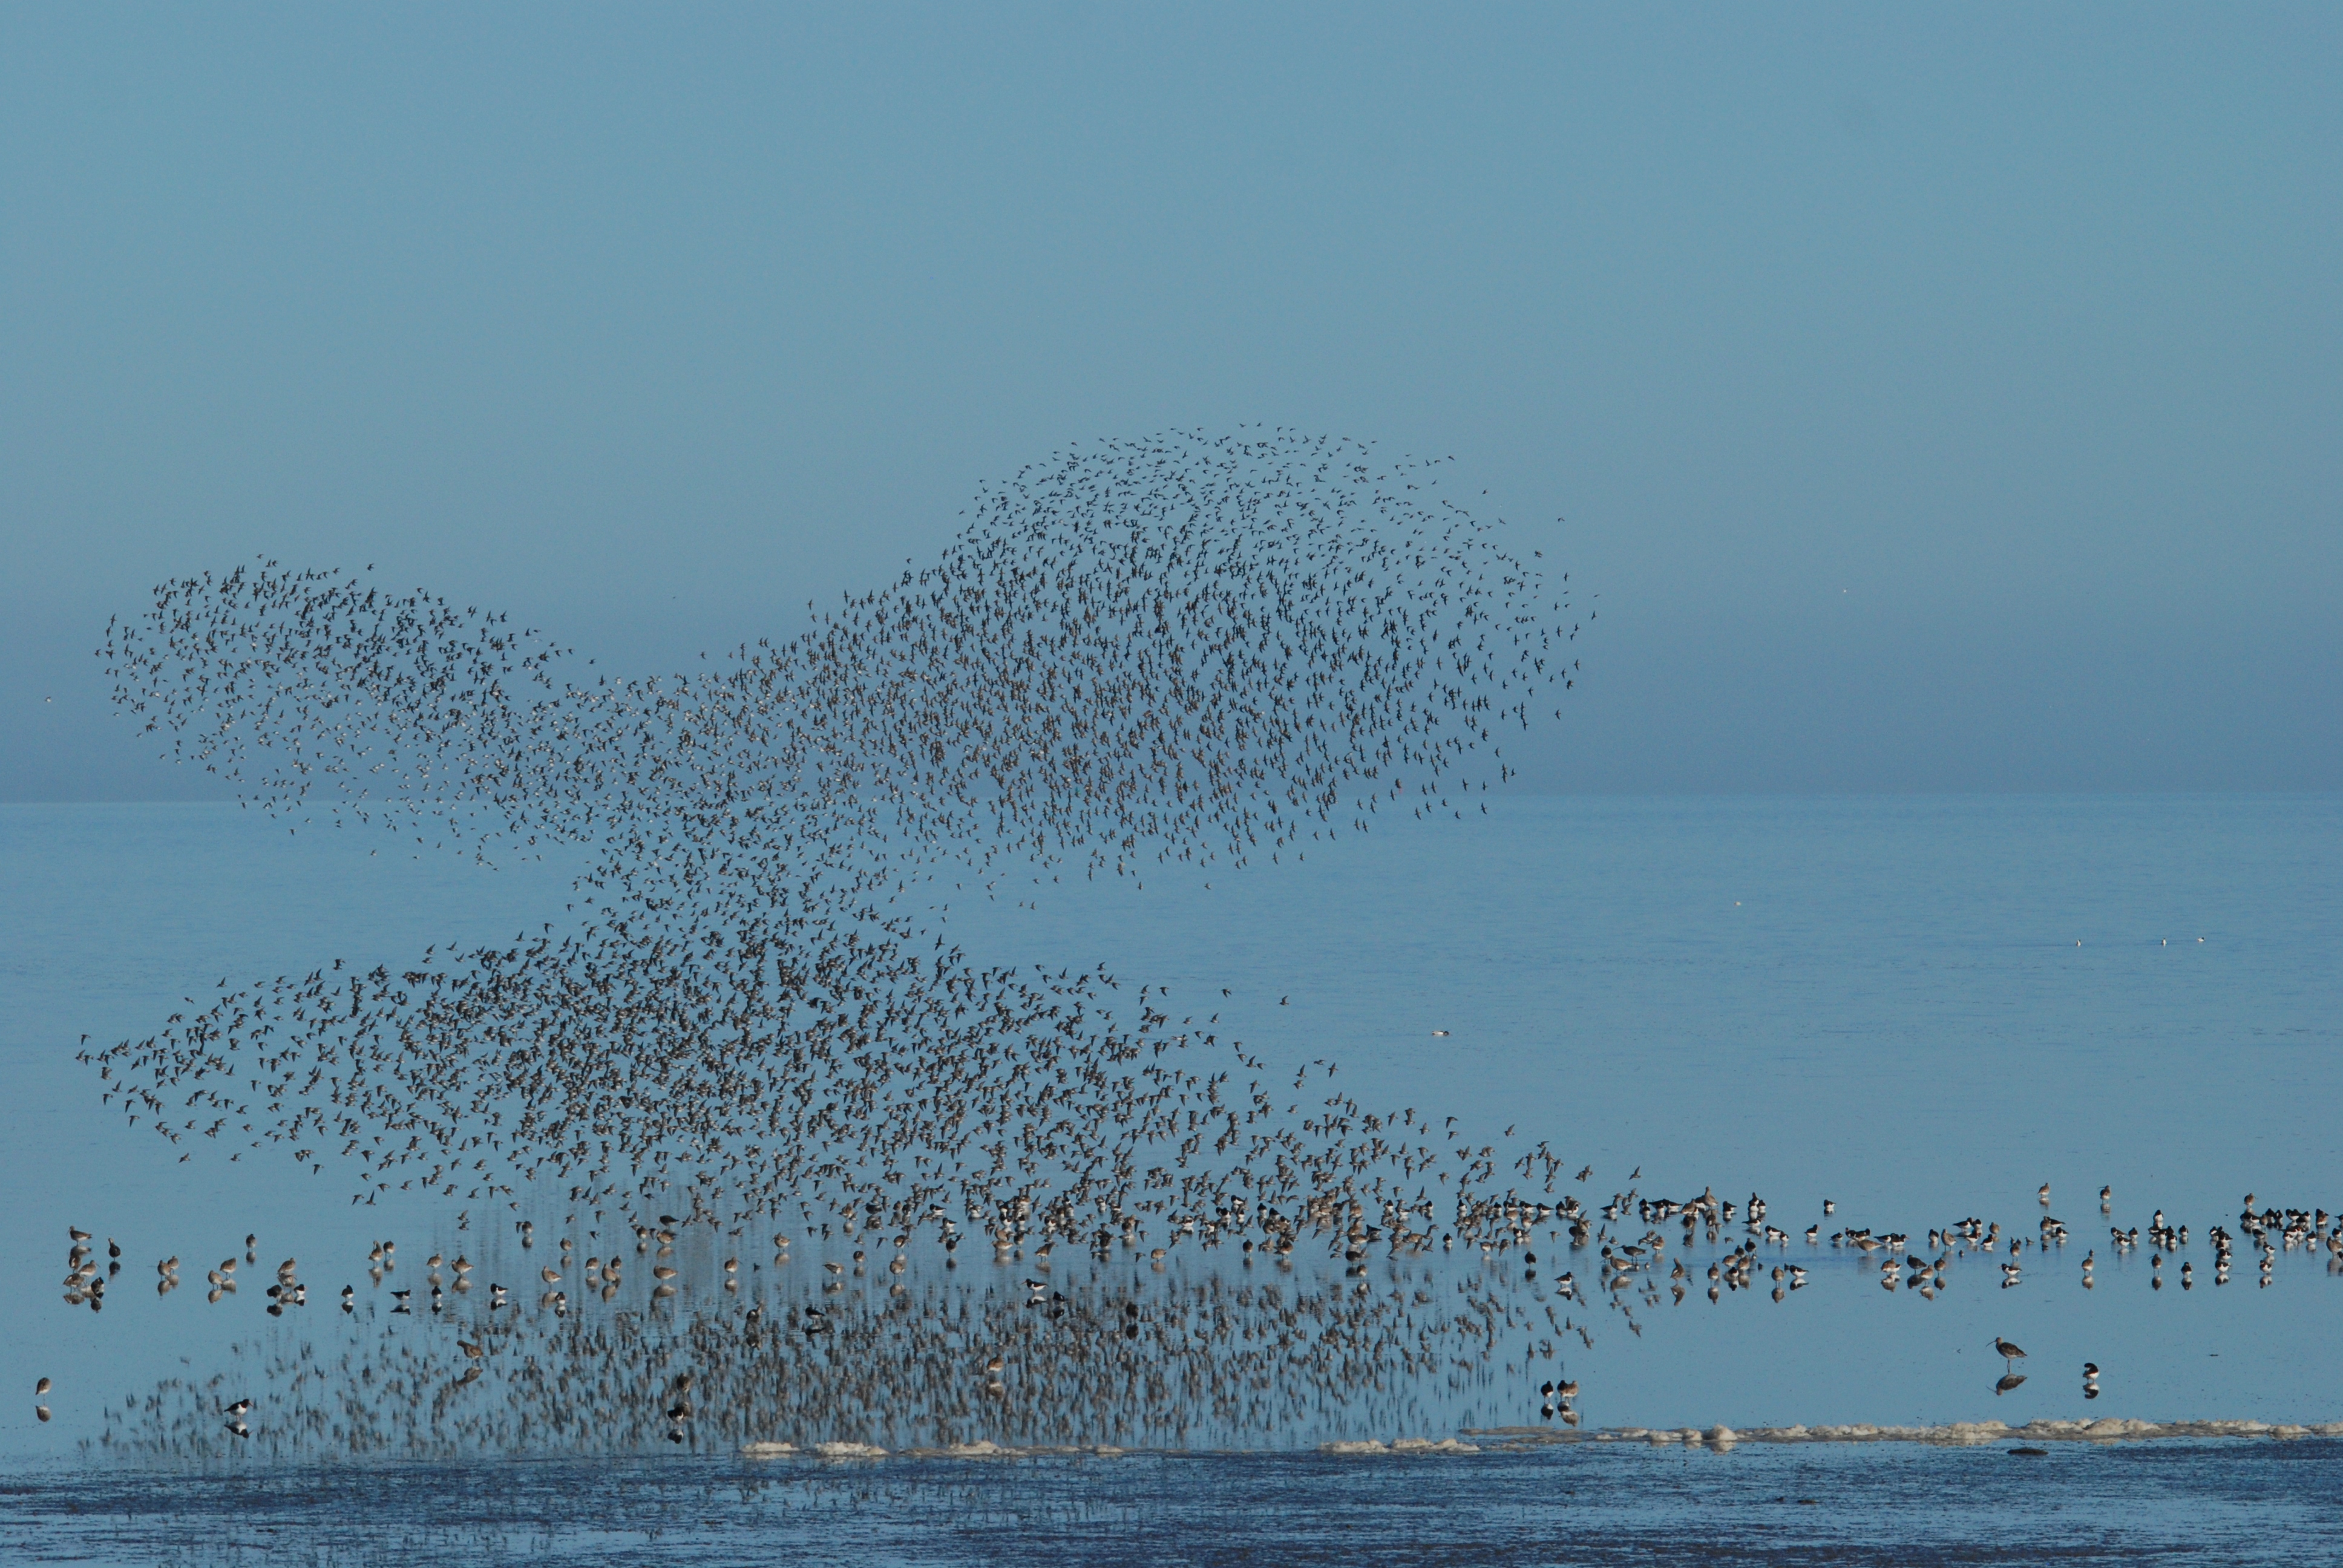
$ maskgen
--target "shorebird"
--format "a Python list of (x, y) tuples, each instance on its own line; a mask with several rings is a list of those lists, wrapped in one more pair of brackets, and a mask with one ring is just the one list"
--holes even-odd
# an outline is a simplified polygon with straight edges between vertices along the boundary
[(1997, 1337), (1993, 1342), (1994, 1349), (2005, 1359), (2006, 1362), (2013, 1362), (2026, 1358), (2026, 1353), (2024, 1350), (2006, 1339)]

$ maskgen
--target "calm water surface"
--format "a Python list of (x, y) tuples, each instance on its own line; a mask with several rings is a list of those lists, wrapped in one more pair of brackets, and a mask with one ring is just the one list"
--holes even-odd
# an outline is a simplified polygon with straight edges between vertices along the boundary
[[(1389, 826), (1275, 868), (964, 896), (950, 929), (981, 959), (1084, 965), (1160, 984), (1286, 1070), (1326, 1057), (1361, 1101), (1542, 1135), (1594, 1173), (1590, 1203), (1633, 1185), (1646, 1195), (1765, 1195), (1773, 1222), (1910, 1231), (1975, 1215), (2031, 1236), (2045, 1181), (2073, 1239), (2000, 1289), (1997, 1256), (1964, 1258), (1937, 1300), (1879, 1288), (1875, 1261), (1795, 1243), (1811, 1283), (1779, 1302), (1753, 1292), (1579, 1313), (1567, 1360), (1588, 1427), (2098, 1417), (2343, 1421), (2343, 1279), (2298, 1251), (2214, 1287), (2205, 1231), (2257, 1203), (2342, 1210), (2343, 802), (2333, 797), (1502, 800), (1469, 821)], [(15, 1278), (0, 1305), (20, 1394), (0, 1408), (10, 1550), (123, 1562), (264, 1552), (270, 1536), (351, 1562), (430, 1542), (493, 1558), (551, 1547), (617, 1560), (973, 1560), (1081, 1552), (1204, 1560), (1304, 1560), (1286, 1532), (1302, 1524), (1329, 1557), (1448, 1549), (1460, 1560), (1808, 1560), (1828, 1540), (1906, 1561), (2008, 1561), (2197, 1546), (2221, 1562), (2336, 1556), (2332, 1442), (2060, 1448), (2039, 1462), (1981, 1451), (1876, 1447), (1630, 1454), (1597, 1450), (1344, 1466), (1308, 1452), (980, 1467), (917, 1462), (774, 1473), (711, 1452), (578, 1462), (489, 1457), (322, 1470), (298, 1453), (186, 1463), (160, 1485), (97, 1440), (129, 1432), (125, 1402), (305, 1352), (347, 1357), (407, 1330), (364, 1270), (369, 1241), (396, 1235), (410, 1288), (435, 1247), (526, 1278), (506, 1212), (407, 1201), (353, 1211), (347, 1186), (265, 1153), (163, 1144), (101, 1108), (75, 1046), (139, 1034), (214, 987), (332, 963), (412, 962), (428, 944), (501, 940), (563, 916), (562, 869), (408, 859), (357, 830), (287, 833), (230, 806), (0, 807), (0, 1116)], [(1535, 1420), (1537, 1400), (1507, 1349), (1491, 1376), (1359, 1410), (1425, 1433)], [(363, 1309), (266, 1318), (256, 1288), (207, 1306), (200, 1275), (251, 1231), (266, 1261), (297, 1253), (317, 1302), (355, 1285)], [(67, 1223), (120, 1241), (126, 1266), (101, 1316), (59, 1302)], [(2192, 1227), (2193, 1289), (2108, 1249), (2107, 1225), (2146, 1226), (2156, 1209)], [(796, 1274), (751, 1263), (748, 1296), (785, 1302), (825, 1252), (801, 1244)], [(1324, 1412), (1245, 1446), (1301, 1451), (1349, 1431)], [(1167, 1276), (1130, 1270), (1094, 1287), (1174, 1292), (1212, 1265), (1185, 1258)], [(712, 1256), (688, 1268), (675, 1312), (717, 1311)], [(1403, 1286), (1447, 1291), (1481, 1265), (1454, 1256), (1423, 1262)], [(1996, 1394), (1996, 1334), (2028, 1348), (2027, 1382)], [(192, 1285), (157, 1298), (154, 1261), (174, 1253)], [(1340, 1271), (1311, 1261), (1288, 1286), (1340, 1291)], [(527, 1205), (548, 1239), (567, 1219), (554, 1194)], [(45, 1374), (54, 1421), (35, 1421), (32, 1381)], [(940, 1289), (936, 1260), (917, 1256), (910, 1282)], [(2084, 1361), (2103, 1368), (2099, 1399), (2082, 1398)]]

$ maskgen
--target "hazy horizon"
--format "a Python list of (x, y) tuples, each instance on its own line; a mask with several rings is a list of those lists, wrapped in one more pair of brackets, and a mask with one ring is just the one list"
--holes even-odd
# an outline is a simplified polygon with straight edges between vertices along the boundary
[(0, 29), (0, 800), (193, 798), (224, 790), (160, 761), (109, 709), (94, 649), (108, 615), (140, 613), (156, 580), (273, 556), (499, 607), (618, 669), (648, 672), (772, 634), (938, 550), (975, 488), (1069, 445), (1168, 428), (1288, 424), (1454, 457), (1455, 482), (1581, 590), (1583, 679), (1520, 756), (1527, 790), (1617, 793), (2330, 790), (2343, 787), (2343, 442), (2341, 19), (2326, 7), (2000, 12), (1106, 9), (1016, 11), (550, 10), (8, 12)]

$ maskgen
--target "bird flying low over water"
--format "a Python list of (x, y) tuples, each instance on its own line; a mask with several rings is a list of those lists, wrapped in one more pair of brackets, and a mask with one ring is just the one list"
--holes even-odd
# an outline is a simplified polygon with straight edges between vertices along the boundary
[(161, 584), (150, 614), (112, 624), (104, 648), (119, 707), (183, 759), (217, 772), (292, 829), (327, 819), (381, 829), (413, 850), (528, 855), (562, 844), (585, 857), (567, 918), (501, 942), (366, 970), (336, 961), (193, 1003), (152, 1037), (86, 1054), (103, 1093), (169, 1140), (238, 1138), (356, 1173), (362, 1200), (408, 1190), (476, 1200), (561, 1181), (580, 1202), (687, 1181), (751, 1208), (878, 1204), (899, 1230), (940, 1205), (1129, 1217), (1177, 1229), (1242, 1200), (1291, 1207), (1338, 1188), (1415, 1205), (1486, 1180), (1479, 1144), (1447, 1150), (1388, 1136), (1383, 1120), (1342, 1096), (1329, 1111), (1282, 1103), (1217, 1028), (1094, 966), (1014, 970), (970, 965), (945, 936), (952, 903), (1058, 881), (1292, 859), (1389, 815), (1459, 818), (1511, 769), (1502, 749), (1575, 680), (1569, 593), (1443, 487), (1444, 461), (1388, 458), (1365, 443), (1254, 427), (1220, 437), (1183, 431), (1068, 450), (979, 491), (962, 533), (936, 558), (816, 616), (808, 630), (706, 656), (678, 674), (616, 677), (508, 616), (345, 573), (262, 562)]

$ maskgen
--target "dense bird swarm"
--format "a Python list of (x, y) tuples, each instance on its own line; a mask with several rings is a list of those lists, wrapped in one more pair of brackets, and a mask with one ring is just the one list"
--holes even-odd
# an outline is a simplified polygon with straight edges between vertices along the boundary
[[(588, 855), (569, 929), (362, 973), (333, 966), (223, 993), (148, 1038), (91, 1053), (110, 1095), (174, 1141), (199, 1134), (282, 1145), (307, 1164), (347, 1156), (365, 1185), (508, 1196), (524, 1181), (566, 1180), (574, 1200), (689, 1185), (695, 1212), (800, 1205), (901, 1228), (960, 1210), (1009, 1240), (1223, 1231), (1333, 1210), (1404, 1229), (1502, 1211), (1492, 1155), (1410, 1109), (1378, 1116), (1342, 1095), (1285, 1104), (1260, 1062), (1145, 985), (1124, 1005), (1111, 975), (971, 968), (944, 937), (939, 879), (1137, 875), (1152, 860), (1242, 866), (1358, 827), (1380, 810), (1455, 811), (1506, 769), (1498, 746), (1570, 683), (1568, 600), (1440, 490), (1436, 463), (1385, 463), (1351, 441), (1256, 432), (1112, 442), (1061, 456), (979, 494), (965, 530), (936, 563), (820, 616), (799, 637), (742, 648), (687, 675), (618, 680), (501, 615), (375, 588), (365, 575), (256, 566), (162, 585), (150, 615), (108, 630), (118, 701), (181, 757), (297, 821), (321, 809), (482, 855), (568, 843)], [(1541, 1150), (1516, 1166), (1551, 1189), (1559, 1163)]]
[[(1071, 1282), (1046, 1300), (992, 1285), (794, 1295), (742, 1309), (730, 1302), (680, 1313), (420, 1312), (358, 1323), (338, 1354), (311, 1340), (250, 1346), (230, 1375), (168, 1382), (109, 1417), (106, 1445), (152, 1458), (251, 1452), (282, 1459), (324, 1452), (404, 1459), (519, 1452), (625, 1452), (674, 1445), (727, 1452), (760, 1441), (811, 1446), (846, 1432), (889, 1448), (971, 1443), (1187, 1447), (1416, 1430), (1434, 1422), (1426, 1393), (1468, 1398), (1520, 1380), (1523, 1365), (1494, 1363), (1525, 1332), (1544, 1330), (1550, 1356), (1559, 1331), (1480, 1281), (1373, 1292), (1312, 1281), (1206, 1278), (1195, 1281)], [(253, 1402), (249, 1441), (225, 1429), (218, 1412), (234, 1398)]]

